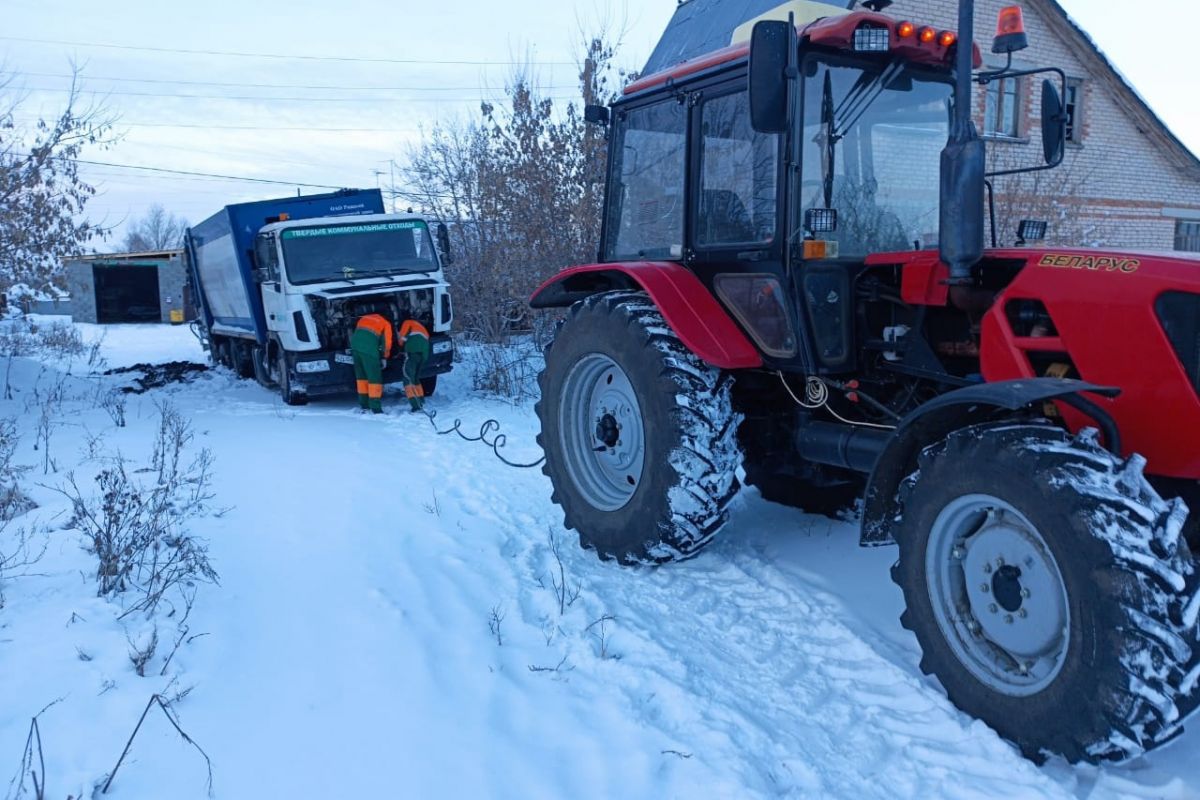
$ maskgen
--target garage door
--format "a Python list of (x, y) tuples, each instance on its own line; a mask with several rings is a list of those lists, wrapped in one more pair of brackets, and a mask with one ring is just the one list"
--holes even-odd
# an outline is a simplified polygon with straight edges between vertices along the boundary
[(161, 315), (157, 267), (150, 266), (104, 266), (98, 265), (93, 268), (96, 291), (97, 321), (103, 323), (161, 322)]

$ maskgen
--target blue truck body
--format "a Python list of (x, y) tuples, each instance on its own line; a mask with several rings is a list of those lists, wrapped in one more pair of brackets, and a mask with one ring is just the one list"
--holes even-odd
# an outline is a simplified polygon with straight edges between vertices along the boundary
[(197, 307), (207, 330), (219, 330), (222, 335), (254, 340), (261, 346), (267, 343), (267, 329), (261, 293), (253, 275), (253, 253), (256, 235), (263, 226), (283, 218), (294, 220), (324, 217), (382, 214), (386, 211), (380, 189), (360, 190), (347, 189), (332, 193), (290, 197), (230, 205), (187, 231), (185, 249), (195, 291)]

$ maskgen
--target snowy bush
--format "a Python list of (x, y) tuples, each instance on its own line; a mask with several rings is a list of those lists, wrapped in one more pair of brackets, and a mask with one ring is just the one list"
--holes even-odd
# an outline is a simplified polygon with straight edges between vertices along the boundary
[(13, 527), (10, 522), (37, 506), (19, 488), (18, 479), (27, 469), (14, 463), (19, 434), (16, 421), (12, 419), (0, 419), (0, 609), (5, 605), (4, 586), (6, 581), (39, 561), (46, 551), (48, 542), (44, 530), (25, 526)]
[(523, 337), (508, 344), (465, 343), (461, 348), (462, 360), (471, 374), (473, 389), (517, 402), (528, 400), (538, 395), (537, 378), (543, 363), (541, 349), (532, 337)]
[(197, 582), (214, 583), (219, 579), (208, 558), (206, 545), (187, 531), (189, 519), (213, 513), (211, 485), (212, 454), (204, 448), (189, 461), (187, 452), (194, 436), (190, 424), (170, 405), (159, 405), (160, 420), (148, 469), (132, 470), (123, 458), (114, 458), (95, 478), (100, 493), (86, 498), (71, 474), (64, 494), (72, 501), (74, 512), (72, 524), (87, 536), (87, 550), (97, 558), (98, 595), (109, 597), (130, 591), (135, 597), (126, 610), (152, 613), (163, 600)]
[(0, 523), (5, 523), (33, 508), (34, 504), (19, 488), (18, 479), (28, 469), (14, 464), (14, 459), (19, 438), (19, 433), (16, 420), (11, 418), (0, 419)]
[(77, 327), (71, 323), (58, 320), (44, 323), (33, 317), (25, 316), (9, 320), (0, 326), (0, 356), (17, 357), (36, 355), (48, 355), (61, 358), (78, 356), (87, 353), (88, 349)]

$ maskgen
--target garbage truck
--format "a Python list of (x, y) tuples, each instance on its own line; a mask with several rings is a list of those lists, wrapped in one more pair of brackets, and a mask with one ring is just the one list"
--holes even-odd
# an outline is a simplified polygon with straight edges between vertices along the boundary
[[(438, 376), (452, 368), (453, 346), (450, 333), (454, 309), (442, 266), (451, 259), (447, 227), (414, 213), (387, 213), (380, 190), (346, 189), (331, 193), (231, 204), (186, 232), (184, 250), (199, 315), (193, 327), (213, 362), (280, 392), (285, 404), (298, 405), (314, 396), (352, 390), (355, 384), (349, 342), (358, 319), (367, 314), (380, 314), (397, 326), (407, 319), (415, 319), (431, 332), (431, 356), (421, 375), (426, 395), (434, 393)], [(384, 372), (384, 383), (402, 381), (402, 358), (390, 359)]]

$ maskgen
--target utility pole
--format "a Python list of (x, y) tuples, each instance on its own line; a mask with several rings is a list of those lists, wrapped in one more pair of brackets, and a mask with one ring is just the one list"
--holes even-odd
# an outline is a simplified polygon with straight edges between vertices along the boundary
[(389, 159), (390, 174), (391, 209), (393, 214), (396, 213), (396, 196), (397, 198), (395, 180), (395, 159)]

